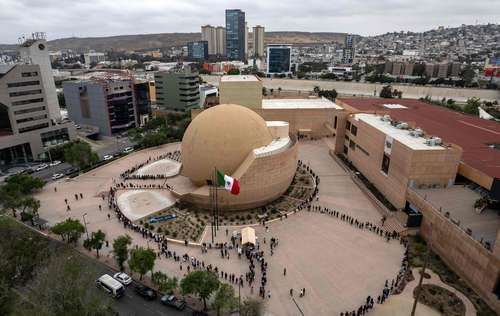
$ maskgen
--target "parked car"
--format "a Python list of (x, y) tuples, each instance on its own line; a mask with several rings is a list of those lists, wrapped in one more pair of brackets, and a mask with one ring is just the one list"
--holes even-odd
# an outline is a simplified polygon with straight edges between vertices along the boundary
[(53, 167), (51, 166), (56, 166), (62, 163), (61, 161), (57, 160), (53, 161), (49, 164), (49, 166)]
[(107, 154), (109, 155), (104, 155), (103, 160), (105, 161), (113, 159), (113, 155), (111, 155)]
[(119, 298), (123, 296), (125, 292), (124, 286), (119, 282), (107, 274), (104, 274), (95, 281), (96, 282), (96, 286), (101, 288), (109, 294), (115, 298)]
[(157, 298), (157, 292), (153, 289), (143, 285), (139, 284), (138, 284), (136, 285), (135, 286), (135, 292), (140, 296), (148, 300), (153, 300)]
[(132, 147), (128, 147), (124, 148), (122, 152), (126, 154), (127, 154), (134, 151), (134, 148)]
[(76, 173), (80, 170), (77, 169), (79, 168), (73, 167), (70, 168), (65, 171), (66, 176), (67, 175), (71, 175), (70, 174)]
[(56, 180), (64, 177), (64, 174), (60, 173), (56, 173), (52, 175), (52, 180)]
[(41, 164), (35, 167), (35, 171), (40, 171), (45, 169), (49, 167), (49, 165), (47, 164)]
[(166, 295), (161, 298), (161, 303), (167, 306), (173, 307), (174, 308), (178, 310), (182, 310), (186, 307), (186, 303), (184, 300), (180, 300), (178, 299), (173, 295)]
[(117, 280), (121, 283), (125, 285), (128, 285), (132, 283), (132, 278), (126, 274), (122, 272), (118, 272), (113, 275), (113, 278)]

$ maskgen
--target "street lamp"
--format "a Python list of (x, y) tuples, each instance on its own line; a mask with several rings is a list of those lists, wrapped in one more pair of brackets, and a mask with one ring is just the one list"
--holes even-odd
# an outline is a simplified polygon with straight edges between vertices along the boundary
[(89, 236), (87, 228), (87, 224), (85, 218), (85, 216), (88, 214), (86, 213), (85, 213), (82, 215), (85, 228), (86, 235), (88, 240), (89, 240)]

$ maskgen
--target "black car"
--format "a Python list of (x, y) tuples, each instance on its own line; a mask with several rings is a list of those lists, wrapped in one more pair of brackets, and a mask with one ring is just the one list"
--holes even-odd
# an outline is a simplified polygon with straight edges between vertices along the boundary
[(138, 284), (136, 285), (135, 286), (135, 292), (140, 296), (148, 300), (153, 300), (157, 298), (157, 292), (153, 289), (143, 285), (139, 284)]
[(161, 299), (161, 303), (167, 306), (172, 307), (178, 310), (182, 310), (186, 307), (186, 303), (184, 300), (180, 300), (178, 299), (173, 295), (164, 295)]
[(79, 169), (75, 167), (72, 167), (70, 168), (66, 170), (65, 169), (65, 174), (68, 175), (69, 175), (73, 174), (78, 173)]

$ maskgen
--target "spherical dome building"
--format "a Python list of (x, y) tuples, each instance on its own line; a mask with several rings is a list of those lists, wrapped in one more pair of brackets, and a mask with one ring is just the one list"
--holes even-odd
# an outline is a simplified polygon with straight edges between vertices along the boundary
[(217, 191), (217, 199), (219, 208), (225, 210), (237, 210), (253, 208), (264, 205), (281, 196), (288, 188), (293, 179), (297, 166), (297, 142), (289, 136), (289, 127), (287, 122), (267, 122), (255, 112), (243, 106), (228, 104), (223, 104), (207, 109), (198, 114), (192, 121), (185, 132), (181, 146), (182, 158), (181, 175), (189, 179), (196, 189), (181, 196), (182, 201), (193, 203), (203, 208), (211, 208), (212, 201), (207, 183), (213, 176), (215, 169), (238, 179), (240, 190), (239, 195), (234, 195), (222, 189)]
[(263, 118), (253, 111), (245, 107), (237, 105), (219, 105), (201, 112), (191, 123), (185, 132), (181, 146), (182, 156), (182, 174), (188, 177), (197, 185), (205, 184), (207, 179), (211, 179), (215, 167), (229, 175), (233, 174), (243, 161), (253, 149), (268, 145), (272, 140), (271, 135)]

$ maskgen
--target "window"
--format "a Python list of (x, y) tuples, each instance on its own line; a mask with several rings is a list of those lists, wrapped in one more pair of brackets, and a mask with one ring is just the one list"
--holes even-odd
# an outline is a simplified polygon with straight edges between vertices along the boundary
[(349, 148), (353, 150), (355, 150), (355, 146), (356, 146), (355, 142), (352, 140), (350, 140), (349, 144)]
[(40, 85), (40, 81), (36, 80), (37, 81), (29, 81), (21, 82), (9, 83), (7, 84), (8, 88), (19, 87), (35, 85)]
[(17, 115), (28, 113), (40, 111), (45, 110), (45, 106), (40, 106), (42, 107), (38, 107), (27, 109), (15, 111), (14, 110), (14, 114)]
[(353, 123), (351, 126), (351, 134), (355, 136), (357, 135), (357, 128)]
[(46, 119), (47, 117), (47, 115), (45, 113), (44, 115), (40, 115), (26, 118), (16, 120), (17, 123), (23, 123), (31, 121), (41, 120), (42, 119)]
[(35, 90), (31, 90), (23, 91), (13, 92), (9, 93), (9, 96), (12, 97), (22, 96), (29, 95), (41, 94), (42, 92), (42, 90), (41, 89), (37, 89)]
[(335, 116), (334, 121), (334, 129), (338, 128), (337, 127), (337, 123), (338, 119), (337, 116)]
[(384, 154), (382, 162), (381, 170), (387, 175), (389, 170), (390, 162), (390, 157), (386, 154), (384, 152)]
[(17, 101), (12, 102), (13, 107), (14, 106), (30, 104), (35, 103), (43, 102), (43, 98), (37, 98), (35, 99), (31, 99), (27, 100)]
[(348, 153), (348, 148), (345, 144), (343, 147), (343, 152), (346, 156)]
[(351, 125), (350, 121), (347, 121), (346, 124), (346, 130), (350, 130)]
[(19, 130), (20, 133), (23, 133), (39, 129), (48, 127), (49, 125), (49, 123), (41, 123), (43, 124), (39, 124), (27, 127), (21, 128)]
[(31, 77), (38, 76), (38, 72), (22, 72), (21, 75), (23, 77)]

